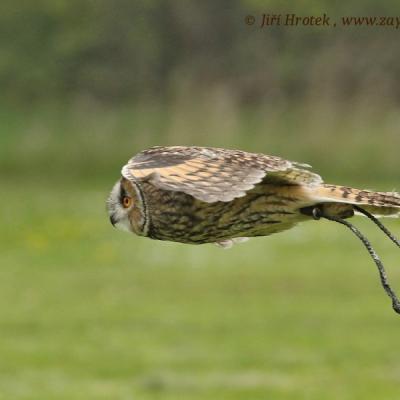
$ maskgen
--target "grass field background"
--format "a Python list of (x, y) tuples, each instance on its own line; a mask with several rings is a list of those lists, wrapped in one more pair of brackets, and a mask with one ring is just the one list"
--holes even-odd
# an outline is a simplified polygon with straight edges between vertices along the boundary
[[(0, 399), (246, 399), (362, 399), (397, 400), (400, 395), (400, 374), (399, 321), (379, 283), (376, 269), (363, 247), (344, 227), (324, 221), (305, 223), (288, 232), (267, 238), (258, 238), (225, 251), (212, 245), (190, 246), (141, 239), (113, 229), (105, 212), (105, 200), (122, 164), (130, 155), (151, 144), (212, 144), (256, 150), (314, 164), (330, 181), (391, 191), (398, 183), (398, 137), (392, 133), (397, 118), (392, 112), (379, 119), (373, 115), (361, 123), (357, 115), (341, 121), (336, 115), (329, 127), (303, 110), (288, 120), (273, 116), (248, 115), (232, 118), (229, 126), (211, 113), (205, 125), (197, 115), (183, 117), (174, 113), (163, 115), (158, 111), (130, 109), (116, 113), (75, 112), (65, 115), (64, 110), (20, 114), (4, 112), (0, 138), (1, 194), (0, 267)], [(394, 286), (400, 288), (398, 250), (369, 222), (358, 217), (356, 221), (382, 255)], [(387, 220), (387, 226), (398, 233), (399, 220)], [(199, 135), (203, 128), (209, 136)]]

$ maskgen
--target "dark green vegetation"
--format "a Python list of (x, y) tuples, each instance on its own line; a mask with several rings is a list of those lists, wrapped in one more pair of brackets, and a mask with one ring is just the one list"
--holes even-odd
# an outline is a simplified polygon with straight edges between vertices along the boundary
[[(274, 105), (288, 102), (301, 103), (306, 99), (318, 104), (322, 101), (332, 103), (347, 102), (359, 99), (377, 106), (399, 101), (398, 29), (394, 27), (374, 26), (344, 27), (339, 24), (341, 17), (385, 16), (396, 18), (400, 14), (397, 0), (336, 2), (306, 0), (302, 2), (287, 4), (279, 0), (234, 0), (177, 2), (171, 0), (153, 1), (105, 0), (91, 1), (71, 0), (23, 2), (3, 0), (0, 16), (0, 43), (1, 47), (0, 80), (3, 100), (28, 103), (92, 97), (107, 104), (124, 103), (129, 100), (141, 102), (151, 99), (167, 104), (178, 97), (185, 101), (203, 96), (209, 99), (217, 93), (230, 102), (256, 107), (263, 103)], [(306, 17), (326, 15), (338, 23), (338, 27), (283, 26), (260, 29), (263, 14), (288, 14)], [(246, 15), (254, 16), (256, 23), (252, 26), (245, 25)]]

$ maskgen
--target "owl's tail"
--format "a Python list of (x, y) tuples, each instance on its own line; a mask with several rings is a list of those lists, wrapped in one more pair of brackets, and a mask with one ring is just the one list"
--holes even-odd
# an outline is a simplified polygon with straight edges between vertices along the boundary
[[(343, 186), (331, 185), (327, 184), (323, 184), (314, 189), (313, 196), (314, 200), (326, 203), (335, 203), (352, 205), (360, 207), (377, 217), (389, 216), (392, 217), (400, 217), (400, 193), (394, 192), (377, 192), (366, 190), (361, 190)], [(356, 213), (361, 214), (356, 210), (355, 208)]]

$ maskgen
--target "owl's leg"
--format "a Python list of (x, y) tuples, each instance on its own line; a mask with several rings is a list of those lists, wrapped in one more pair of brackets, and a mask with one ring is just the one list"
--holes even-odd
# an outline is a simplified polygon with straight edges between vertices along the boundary
[(322, 209), (319, 207), (317, 206), (312, 208), (312, 215), (315, 220), (319, 220), (323, 215)]
[(319, 220), (322, 216), (323, 213), (321, 205), (317, 205), (313, 206), (310, 206), (301, 208), (299, 211), (304, 215), (310, 216), (313, 217), (314, 220)]
[[(392, 306), (395, 312), (400, 314), (400, 302), (397, 297), (394, 291), (389, 284), (386, 272), (384, 266), (377, 253), (376, 253), (368, 239), (352, 224), (346, 220), (335, 216), (329, 216), (324, 214), (322, 209), (318, 206), (316, 206), (311, 210), (311, 214), (315, 220), (319, 220), (320, 218), (324, 218), (331, 221), (337, 222), (349, 228), (360, 240), (364, 245), (375, 263), (378, 269), (382, 286), (387, 294), (392, 300)], [(391, 239), (393, 241), (398, 245), (400, 244), (397, 239), (382, 225), (382, 228), (378, 223), (378, 225)], [(363, 212), (363, 209), (357, 211)]]

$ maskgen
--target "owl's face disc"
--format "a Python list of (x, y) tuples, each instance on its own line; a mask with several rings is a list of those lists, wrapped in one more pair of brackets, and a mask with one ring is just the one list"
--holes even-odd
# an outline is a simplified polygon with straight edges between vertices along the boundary
[(143, 205), (143, 199), (139, 187), (134, 183), (122, 177), (114, 186), (107, 201), (107, 209), (111, 224), (119, 229), (140, 235), (146, 235), (146, 217)]

